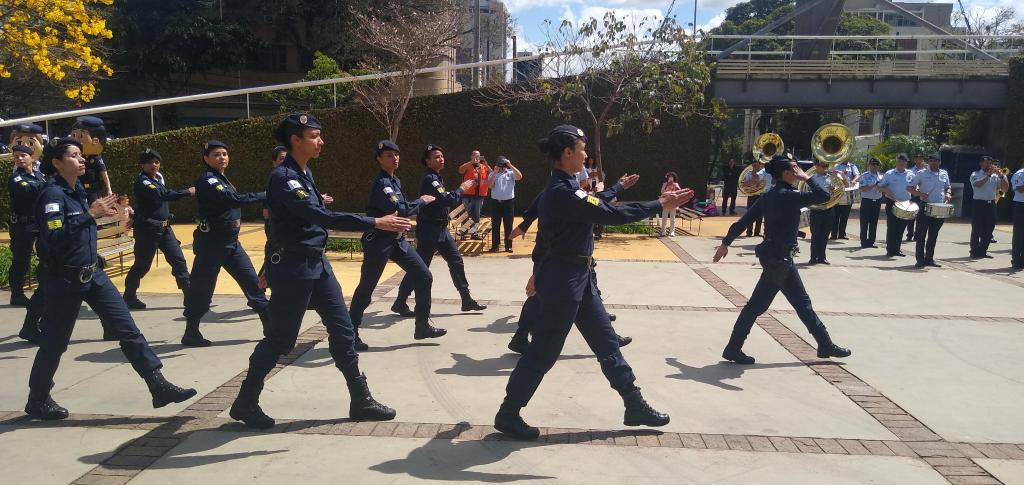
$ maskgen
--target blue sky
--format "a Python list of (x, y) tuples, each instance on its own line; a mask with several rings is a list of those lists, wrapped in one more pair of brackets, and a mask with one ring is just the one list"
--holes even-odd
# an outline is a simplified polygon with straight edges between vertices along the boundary
[[(557, 25), (563, 19), (579, 20), (591, 17), (600, 18), (609, 9), (641, 18), (645, 16), (663, 16), (670, 0), (504, 0), (511, 13), (517, 20), (521, 33), (519, 37), (520, 51), (529, 50), (531, 45), (542, 44), (546, 38), (543, 29), (543, 20), (550, 19)], [(698, 28), (715, 27), (724, 17), (725, 10), (740, 0), (698, 0), (697, 17)], [(969, 9), (993, 9), (999, 6), (1012, 6), (1020, 0), (963, 0), (965, 7)], [(693, 21), (693, 0), (680, 0), (676, 5), (674, 12), (680, 24), (687, 25)], [(1018, 15), (1024, 14), (1024, 11), (1019, 11)]]

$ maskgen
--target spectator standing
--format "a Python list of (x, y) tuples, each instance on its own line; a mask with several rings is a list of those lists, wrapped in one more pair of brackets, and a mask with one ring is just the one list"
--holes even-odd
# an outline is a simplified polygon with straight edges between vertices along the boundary
[(506, 252), (512, 252), (512, 244), (511, 235), (514, 213), (515, 183), (523, 178), (521, 171), (512, 164), (509, 159), (503, 156), (498, 156), (494, 169), (489, 176), (487, 182), (490, 187), (491, 201), (491, 225), (492, 239), (491, 252), (497, 252), (499, 248), (499, 239), (501, 231), (503, 225), (505, 237), (504, 242)]
[[(670, 210), (663, 210), (661, 213), (661, 219), (658, 234), (660, 236), (674, 237), (676, 225), (675, 213), (675, 209)], [(677, 174), (674, 172), (666, 172), (663, 184), (661, 188), (660, 194), (664, 194), (677, 191), (681, 189), (677, 181)], [(671, 219), (670, 231), (666, 231), (667, 221)]]
[(738, 166), (735, 159), (730, 158), (727, 163), (723, 168), (723, 180), (724, 184), (722, 204), (722, 214), (735, 215), (735, 208), (738, 191), (738, 182), (739, 176), (742, 171), (742, 167)]
[[(488, 180), (491, 169), (478, 150), (472, 150), (469, 161), (461, 165), (458, 169), (459, 174), (463, 176), (463, 181), (470, 180), (474, 181), (474, 186), (463, 193), (463, 204), (473, 223), (472, 227), (468, 230), (473, 240), (482, 240), (483, 238), (479, 233), (479, 226), (483, 205), (489, 189)], [(461, 235), (465, 235), (467, 230), (460, 230)]]

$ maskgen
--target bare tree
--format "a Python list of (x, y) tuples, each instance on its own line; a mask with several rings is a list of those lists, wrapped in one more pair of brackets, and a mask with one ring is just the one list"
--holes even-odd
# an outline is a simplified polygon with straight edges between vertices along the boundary
[(432, 2), (402, 3), (395, 2), (370, 14), (353, 11), (357, 25), (356, 36), (363, 42), (381, 53), (381, 58), (369, 59), (363, 63), (364, 69), (374, 72), (400, 71), (399, 75), (369, 82), (356, 83), (354, 87), (359, 100), (388, 132), (390, 139), (396, 139), (409, 101), (414, 93), (416, 70), (436, 66), (443, 61), (450, 61), (453, 50), (459, 45), (459, 36), (465, 20), (465, 9), (461, 2), (454, 0), (436, 0)]
[[(1024, 20), (1018, 17), (1014, 7), (1000, 7), (996, 8), (974, 8), (967, 10), (958, 10), (953, 13), (953, 26), (962, 27), (970, 35), (987, 35), (991, 36), (1010, 35), (1019, 36), (1024, 34)], [(1020, 48), (1023, 43), (1018, 39), (989, 39), (975, 38), (968, 41), (973, 45), (981, 49), (995, 49)]]
[(707, 88), (711, 80), (711, 71), (702, 49), (675, 21), (670, 9), (665, 19), (622, 19), (609, 10), (601, 21), (592, 19), (576, 26), (565, 20), (557, 28), (547, 21), (547, 41), (542, 48), (542, 54), (553, 54), (542, 59), (542, 74), (538, 77), (481, 91), (476, 101), (480, 106), (499, 106), (505, 109), (516, 103), (538, 101), (549, 105), (554, 115), (566, 119), (581, 117), (589, 122), (590, 133), (588, 149), (599, 166), (603, 167), (601, 150), (602, 138), (620, 133), (628, 122), (637, 122), (648, 133), (654, 130), (665, 115), (685, 119), (693, 116), (714, 117), (719, 111), (717, 105), (707, 97)]

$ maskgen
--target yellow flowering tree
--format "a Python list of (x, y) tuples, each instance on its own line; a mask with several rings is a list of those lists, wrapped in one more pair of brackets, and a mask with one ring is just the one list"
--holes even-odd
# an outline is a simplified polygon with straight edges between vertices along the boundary
[(113, 4), (113, 0), (0, 0), (0, 78), (10, 78), (14, 75), (19, 76), (43, 77), (64, 91), (66, 97), (81, 102), (90, 102), (96, 94), (95, 81), (101, 77), (113, 75), (113, 71), (101, 57), (101, 41), (112, 38), (112, 33), (107, 27), (105, 19), (97, 9)]

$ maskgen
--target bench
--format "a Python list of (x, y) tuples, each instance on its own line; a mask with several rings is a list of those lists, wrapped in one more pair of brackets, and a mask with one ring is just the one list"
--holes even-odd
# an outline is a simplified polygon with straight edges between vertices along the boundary
[(134, 240), (128, 233), (128, 228), (120, 217), (116, 216), (104, 217), (96, 220), (97, 228), (97, 252), (100, 257), (105, 259), (109, 256), (118, 255), (119, 263), (123, 268), (124, 264), (123, 257), (125, 252), (132, 252), (134, 249)]
[(460, 203), (449, 212), (451, 232), (462, 240), (467, 239), (469, 233), (474, 231), (485, 238), (490, 229), (490, 219), (482, 216), (479, 223), (474, 222), (470, 217), (463, 204)]

